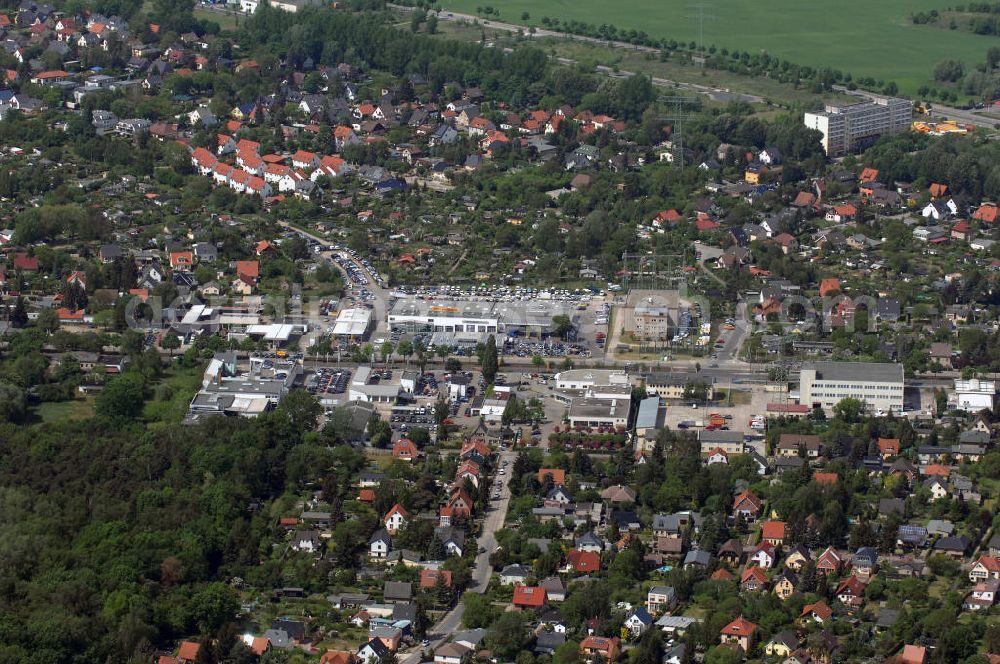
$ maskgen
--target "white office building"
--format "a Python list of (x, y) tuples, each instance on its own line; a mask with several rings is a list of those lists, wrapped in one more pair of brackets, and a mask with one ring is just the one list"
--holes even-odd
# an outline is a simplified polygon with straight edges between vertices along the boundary
[(804, 123), (809, 128), (818, 130), (823, 134), (822, 145), (828, 156), (837, 156), (862, 149), (874, 143), (879, 137), (903, 132), (910, 128), (912, 117), (912, 104), (909, 100), (887, 97), (875, 99), (869, 102), (849, 105), (827, 105), (823, 112), (804, 114)]
[(869, 411), (902, 413), (904, 402), (904, 378), (902, 365), (893, 363), (829, 362), (816, 362), (803, 365), (800, 371), (800, 403), (812, 407), (819, 407), (829, 410), (844, 398), (853, 398), (863, 401)]
[(956, 379), (954, 387), (955, 391), (955, 400), (954, 407), (967, 412), (978, 412), (984, 409), (992, 410), (997, 392), (997, 381), (973, 378), (968, 380)]
[(600, 388), (616, 386), (631, 386), (631, 381), (627, 373), (623, 370), (585, 369), (572, 369), (555, 374), (554, 379), (558, 390), (578, 390), (585, 391)]

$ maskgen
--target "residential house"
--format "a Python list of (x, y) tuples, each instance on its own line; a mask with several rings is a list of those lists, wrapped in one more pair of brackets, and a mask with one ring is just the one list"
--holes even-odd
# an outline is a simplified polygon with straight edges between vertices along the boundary
[(386, 514), (383, 519), (385, 527), (389, 534), (394, 534), (400, 530), (408, 523), (410, 516), (409, 512), (397, 502)]
[(631, 633), (633, 638), (638, 638), (648, 630), (653, 624), (654, 620), (644, 607), (638, 607), (632, 611), (630, 615), (624, 620), (624, 625)]
[(517, 585), (514, 589), (512, 603), (515, 608), (528, 609), (538, 609), (544, 606), (546, 601), (546, 591), (541, 586), (535, 586)]
[(757, 630), (757, 625), (747, 620), (740, 616), (721, 629), (720, 634), (720, 643), (735, 645), (742, 649), (744, 653), (749, 653), (752, 644), (754, 636)]
[(656, 614), (671, 608), (676, 600), (676, 594), (673, 587), (669, 586), (653, 586), (647, 593), (646, 609), (651, 614)]
[(839, 553), (832, 547), (829, 547), (817, 558), (815, 568), (817, 573), (838, 575), (843, 566), (843, 560)]
[(798, 584), (798, 578), (794, 571), (785, 569), (774, 578), (773, 585), (773, 589), (776, 595), (782, 600), (786, 600), (792, 596), (796, 591)]
[(747, 522), (755, 522), (759, 516), (762, 505), (761, 501), (752, 490), (748, 489), (739, 494), (734, 500), (732, 511), (732, 517), (734, 520), (741, 516)]
[(581, 641), (579, 651), (581, 656), (585, 658), (588, 662), (616, 662), (621, 653), (620, 639), (617, 637), (606, 637), (593, 635), (589, 635)]

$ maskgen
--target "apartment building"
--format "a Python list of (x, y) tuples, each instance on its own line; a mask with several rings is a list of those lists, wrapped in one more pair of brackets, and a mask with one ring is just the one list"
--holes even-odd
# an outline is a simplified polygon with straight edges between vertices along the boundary
[(874, 99), (868, 102), (849, 105), (827, 105), (823, 112), (804, 114), (804, 123), (809, 128), (818, 130), (823, 134), (822, 145), (828, 156), (837, 156), (862, 149), (872, 144), (881, 136), (899, 133), (910, 129), (912, 116), (912, 104), (909, 100), (887, 97)]

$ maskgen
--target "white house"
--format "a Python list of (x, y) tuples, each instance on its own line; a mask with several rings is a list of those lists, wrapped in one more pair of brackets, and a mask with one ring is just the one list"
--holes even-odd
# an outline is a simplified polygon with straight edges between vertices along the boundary
[(385, 529), (378, 529), (372, 536), (369, 543), (369, 557), (377, 559), (385, 559), (391, 550), (391, 538)]
[(648, 591), (646, 605), (647, 610), (650, 614), (657, 613), (667, 609), (674, 603), (676, 595), (673, 586), (654, 586)]
[(389, 534), (394, 534), (403, 528), (408, 521), (409, 513), (401, 505), (397, 503), (386, 514), (383, 521), (385, 528)]
[(470, 656), (471, 649), (461, 644), (455, 643), (448, 643), (435, 650), (434, 660), (435, 664), (460, 664)]
[(512, 585), (523, 584), (529, 575), (529, 570), (518, 564), (512, 564), (503, 568), (500, 573), (500, 581), (502, 585)]
[(291, 545), (292, 550), (312, 553), (318, 550), (322, 546), (317, 531), (307, 530), (309, 531), (300, 531), (296, 532)]
[(633, 637), (639, 637), (653, 624), (653, 620), (645, 608), (639, 607), (632, 612), (624, 622), (625, 627), (629, 629)]
[(1000, 580), (994, 579), (981, 581), (976, 584), (973, 590), (964, 602), (964, 608), (975, 611), (980, 610), (988, 610), (995, 603), (998, 590), (1000, 587)]
[(755, 564), (763, 569), (769, 569), (774, 566), (775, 558), (774, 546), (766, 542), (762, 542), (754, 551), (749, 558), (748, 565)]
[(373, 638), (359, 648), (356, 654), (358, 659), (365, 664), (374, 664), (390, 654), (390, 652), (387, 646), (379, 639)]
[(976, 583), (977, 582), (990, 579), (1000, 579), (1000, 560), (991, 556), (983, 555), (975, 562), (970, 570), (969, 575), (970, 582)]

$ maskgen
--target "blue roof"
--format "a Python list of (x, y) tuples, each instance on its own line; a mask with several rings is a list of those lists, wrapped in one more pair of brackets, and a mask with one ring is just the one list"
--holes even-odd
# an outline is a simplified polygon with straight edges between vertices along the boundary
[(640, 606), (633, 611), (633, 615), (644, 623), (647, 624), (651, 624), (653, 621), (652, 617), (649, 614), (644, 607)]
[(659, 397), (655, 396), (644, 398), (640, 403), (636, 420), (636, 428), (655, 428), (657, 423), (657, 419), (659, 408)]

